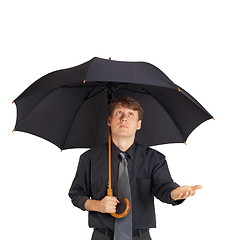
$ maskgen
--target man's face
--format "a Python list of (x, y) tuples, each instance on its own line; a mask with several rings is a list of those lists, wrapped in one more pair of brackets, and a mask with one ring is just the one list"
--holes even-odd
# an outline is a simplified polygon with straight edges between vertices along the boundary
[(117, 104), (112, 114), (108, 119), (108, 126), (110, 126), (111, 127), (112, 135), (118, 137), (135, 137), (135, 132), (141, 128), (141, 120), (139, 120), (138, 116), (138, 112), (128, 108), (122, 106), (118, 104)]

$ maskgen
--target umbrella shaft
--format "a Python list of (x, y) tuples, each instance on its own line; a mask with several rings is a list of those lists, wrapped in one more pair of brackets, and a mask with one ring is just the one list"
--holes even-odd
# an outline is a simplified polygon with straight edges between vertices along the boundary
[(108, 131), (108, 135), (109, 139), (108, 140), (108, 153), (109, 165), (108, 169), (109, 167), (109, 182), (108, 189), (111, 189), (111, 130), (109, 125)]

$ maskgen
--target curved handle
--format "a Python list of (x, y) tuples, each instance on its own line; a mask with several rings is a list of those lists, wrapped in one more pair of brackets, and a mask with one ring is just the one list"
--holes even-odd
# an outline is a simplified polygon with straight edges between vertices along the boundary
[(126, 199), (125, 197), (124, 201), (126, 205), (126, 207), (123, 213), (119, 214), (115, 213), (111, 213), (112, 216), (116, 218), (123, 218), (124, 217), (129, 213), (130, 209), (130, 203), (127, 197)]

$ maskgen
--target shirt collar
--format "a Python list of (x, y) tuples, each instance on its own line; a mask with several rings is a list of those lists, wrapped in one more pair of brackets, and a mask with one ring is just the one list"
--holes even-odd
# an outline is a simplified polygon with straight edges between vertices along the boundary
[[(131, 159), (135, 158), (134, 157), (134, 156), (136, 145), (135, 141), (129, 148), (126, 152), (130, 158)], [(113, 154), (114, 158), (119, 156), (117, 155), (121, 152), (122, 152), (113, 142), (112, 140), (112, 156)]]

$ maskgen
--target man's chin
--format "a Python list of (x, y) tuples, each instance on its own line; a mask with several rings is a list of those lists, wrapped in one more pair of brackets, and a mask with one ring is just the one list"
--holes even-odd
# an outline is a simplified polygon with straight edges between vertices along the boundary
[(117, 134), (115, 134), (119, 137), (124, 138), (130, 138), (134, 136), (132, 135), (127, 132), (120, 131), (122, 132), (117, 132)]

